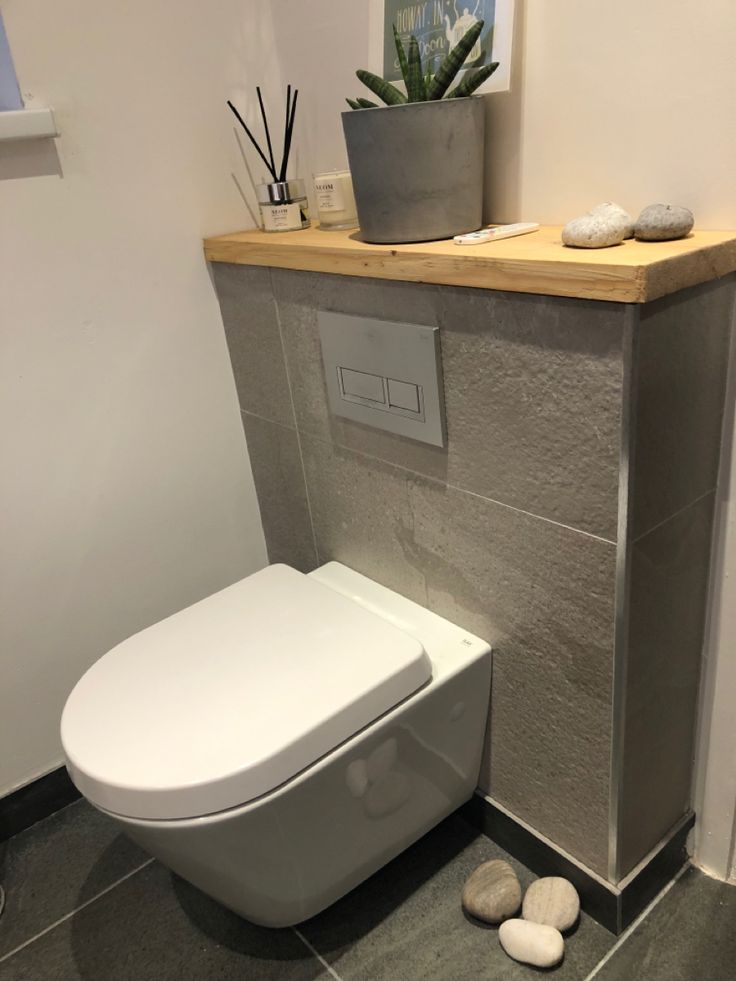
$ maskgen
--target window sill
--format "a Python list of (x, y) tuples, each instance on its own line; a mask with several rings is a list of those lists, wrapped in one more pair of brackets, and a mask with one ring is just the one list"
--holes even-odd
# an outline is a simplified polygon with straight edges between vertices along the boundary
[(54, 118), (53, 111), (49, 108), (27, 109), (0, 111), (0, 141), (39, 139), (52, 138), (60, 135)]

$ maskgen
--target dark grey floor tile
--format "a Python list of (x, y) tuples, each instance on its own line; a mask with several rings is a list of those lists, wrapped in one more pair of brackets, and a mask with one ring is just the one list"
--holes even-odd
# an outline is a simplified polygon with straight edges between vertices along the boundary
[(329, 978), (322, 965), (291, 930), (269, 930), (250, 925), (155, 863), (129, 879), (0, 965), (2, 981), (226, 981), (311, 981)]
[(680, 879), (595, 976), (595, 981), (733, 981), (736, 975), (736, 887), (714, 880), (691, 868)]
[[(525, 979), (535, 975), (535, 970), (511, 961), (500, 948), (496, 928), (486, 928), (465, 918), (460, 905), (462, 886), (469, 873), (480, 863), (492, 858), (505, 858), (513, 863), (524, 888), (535, 877), (487, 838), (474, 831), (459, 818), (451, 818), (331, 908), (301, 926), (302, 932), (344, 981), (474, 981), (481, 979)], [(580, 981), (589, 973), (614, 943), (613, 935), (584, 915), (567, 941), (564, 962), (552, 972), (556, 978)]]
[(0, 925), (0, 957), (97, 894), (120, 878), (146, 861), (148, 855), (127, 839), (110, 819), (92, 808), (86, 801), (80, 800), (0, 845), (0, 879), (6, 891), (6, 907)]

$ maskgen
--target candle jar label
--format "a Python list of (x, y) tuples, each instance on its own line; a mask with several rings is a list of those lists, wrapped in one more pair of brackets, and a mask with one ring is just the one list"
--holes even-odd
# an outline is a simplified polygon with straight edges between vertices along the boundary
[(323, 179), (315, 181), (315, 190), (317, 198), (318, 212), (341, 212), (345, 210), (345, 201), (342, 184), (336, 181)]
[(264, 230), (269, 231), (295, 230), (303, 227), (300, 205), (297, 203), (278, 205), (265, 205), (261, 208)]

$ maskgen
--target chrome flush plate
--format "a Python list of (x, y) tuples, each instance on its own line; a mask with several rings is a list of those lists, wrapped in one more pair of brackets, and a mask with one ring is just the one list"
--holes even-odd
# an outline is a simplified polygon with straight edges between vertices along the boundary
[(386, 321), (320, 310), (318, 317), (322, 354), (331, 412), (360, 423), (437, 446), (445, 446), (444, 404), (438, 328)]

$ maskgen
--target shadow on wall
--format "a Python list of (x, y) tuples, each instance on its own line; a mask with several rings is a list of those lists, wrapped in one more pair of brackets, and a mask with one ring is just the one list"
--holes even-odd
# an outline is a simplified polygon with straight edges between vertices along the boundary
[[(261, 86), (268, 119), (280, 119), (283, 112), (281, 97), (285, 92), (279, 58), (273, 54), (277, 51), (274, 23), (274, 16), (268, 5), (259, 5), (243, 13), (238, 30), (237, 42), (233, 47), (233, 59), (229, 77), (229, 91), (222, 94), (222, 119), (233, 120), (225, 104), (227, 98), (232, 99), (243, 117), (252, 125), (260, 122), (260, 110), (257, 99), (256, 86)], [(230, 175), (253, 225), (259, 227), (258, 208), (254, 187), (265, 178), (254, 165), (262, 166), (257, 157), (236, 127), (232, 126), (232, 136), (237, 148), (233, 159), (238, 161)], [(280, 145), (281, 133), (273, 133), (275, 153)]]
[[(291, 0), (272, 0), (269, 4), (261, 4), (238, 43), (240, 63), (236, 77), (238, 87), (231, 96), (246, 120), (262, 135), (260, 113), (254, 87), (261, 84), (269, 119), (275, 119), (277, 132), (272, 133), (275, 154), (279, 155), (283, 138), (282, 123), (287, 82), (300, 90), (289, 176), (306, 178), (311, 197), (310, 174), (347, 166), (347, 156), (341, 120), (345, 96), (356, 93), (360, 86), (355, 77), (355, 69), (369, 66), (369, 5), (363, 0), (313, 0), (308, 4), (297, 5)], [(256, 184), (265, 178), (265, 169), (250, 145), (236, 131), (236, 137), (242, 148), (235, 147), (239, 159), (234, 176), (241, 197), (245, 197), (257, 216), (247, 165)]]
[(485, 97), (486, 109), (486, 172), (484, 188), (484, 218), (485, 222), (504, 223), (530, 219), (521, 213), (522, 108), (523, 84), (522, 60), (524, 45), (525, 22), (524, 3), (515, 3), (515, 12), (510, 91), (497, 93)]
[(0, 152), (0, 180), (11, 180), (38, 177), (54, 176), (63, 178), (61, 163), (54, 139), (5, 141)]

